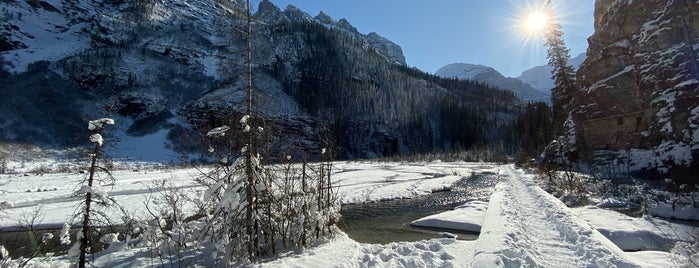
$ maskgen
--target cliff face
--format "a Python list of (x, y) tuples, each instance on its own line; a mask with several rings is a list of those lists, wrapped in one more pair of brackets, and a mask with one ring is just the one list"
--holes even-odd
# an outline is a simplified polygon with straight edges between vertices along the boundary
[(589, 45), (587, 56), (577, 74), (578, 92), (573, 96), (571, 117), (578, 149), (583, 159), (592, 160), (602, 155), (618, 157), (626, 162), (631, 172), (649, 171), (663, 173), (673, 173), (696, 168), (694, 161), (699, 155), (699, 76), (698, 72), (699, 44), (699, 0), (651, 0), (641, 1), (623, 0), (607, 1), (596, 1), (595, 12), (595, 33), (588, 39)]

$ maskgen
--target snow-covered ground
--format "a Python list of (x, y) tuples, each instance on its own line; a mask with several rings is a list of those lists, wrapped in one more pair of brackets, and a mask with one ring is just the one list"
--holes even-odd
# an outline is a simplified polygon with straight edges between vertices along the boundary
[[(499, 175), (502, 181), (496, 186), (489, 203), (471, 203), (452, 212), (434, 216), (423, 225), (438, 227), (452, 227), (460, 221), (482, 226), (480, 237), (474, 241), (465, 241), (448, 238), (433, 239), (414, 242), (397, 242), (384, 245), (359, 243), (342, 233), (317, 247), (287, 253), (276, 259), (254, 265), (260, 267), (537, 267), (672, 267), (686, 265), (686, 259), (673, 251), (667, 252), (671, 247), (657, 246), (658, 240), (665, 242), (686, 239), (682, 234), (696, 229), (650, 217), (634, 218), (612, 211), (588, 207), (571, 209), (544, 191), (534, 182), (533, 175), (525, 175), (511, 166), (479, 163), (445, 163), (441, 162), (415, 163), (337, 162), (334, 167), (334, 185), (338, 187), (338, 201), (344, 204), (417, 197), (446, 189), (461, 178), (482, 172), (491, 172)], [(15, 228), (21, 219), (37, 210), (42, 216), (41, 224), (59, 226), (70, 219), (77, 206), (77, 201), (72, 195), (85, 174), (10, 175), (0, 175), (0, 201), (2, 208), (0, 228)], [(189, 191), (195, 197), (203, 189), (193, 181), (200, 172), (195, 169), (132, 169), (113, 172), (117, 181), (105, 190), (136, 217), (148, 217), (143, 205), (153, 193), (164, 186)], [(128, 247), (123, 244), (98, 255), (94, 263), (99, 267), (130, 267), (160, 265), (161, 259), (154, 261), (146, 248)], [(29, 265), (37, 267), (69, 267), (67, 258), (59, 256), (36, 258)], [(628, 250), (649, 250), (636, 252), (623, 252), (619, 245)]]

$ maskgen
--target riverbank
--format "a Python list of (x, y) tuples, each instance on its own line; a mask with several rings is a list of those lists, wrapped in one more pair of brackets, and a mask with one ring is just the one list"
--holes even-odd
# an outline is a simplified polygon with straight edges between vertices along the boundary
[[(636, 252), (625, 252), (598, 231), (613, 220), (607, 216), (594, 218), (600, 222), (592, 222), (588, 216), (584, 218), (544, 191), (533, 182), (533, 175), (526, 175), (510, 166), (482, 163), (372, 163), (340, 162), (335, 164), (334, 184), (337, 188), (339, 202), (346, 204), (368, 203), (421, 197), (435, 192), (451, 190), (455, 182), (477, 173), (492, 173), (499, 177), (499, 183), (490, 197), (479, 238), (473, 242), (447, 238), (437, 238), (408, 242), (394, 242), (383, 245), (356, 242), (342, 232), (317, 247), (285, 253), (278, 258), (254, 265), (260, 267), (425, 267), (448, 266), (458, 267), (565, 266), (669, 267), (680, 266), (685, 260), (680, 251), (674, 247), (666, 251), (649, 250)], [(8, 174), (0, 177), (3, 193), (0, 200), (11, 204), (3, 209), (5, 216), (0, 223), (4, 227), (14, 226), (20, 217), (37, 210), (43, 215), (41, 224), (62, 223), (71, 217), (76, 201), (68, 198), (84, 174), (45, 174), (41, 176), (15, 177)], [(114, 171), (117, 180), (108, 193), (136, 216), (147, 217), (146, 213), (139, 215), (144, 203), (158, 189), (152, 185), (170, 185), (196, 194), (200, 188), (194, 181), (198, 171), (176, 169), (159, 171)], [(154, 260), (147, 247), (121, 241), (112, 243), (110, 248), (95, 255), (95, 265), (99, 267), (128, 266), (179, 265), (182, 259), (164, 257)], [(36, 267), (68, 267), (70, 263), (66, 256), (36, 258), (30, 263)], [(192, 249), (182, 255), (191, 265), (212, 266), (221, 263)], [(649, 230), (632, 229), (625, 232), (628, 237), (636, 237)], [(671, 226), (661, 220), (654, 220), (648, 224)], [(620, 219), (632, 219), (618, 212)], [(656, 235), (664, 236), (659, 230)], [(591, 209), (585, 215), (595, 211)]]

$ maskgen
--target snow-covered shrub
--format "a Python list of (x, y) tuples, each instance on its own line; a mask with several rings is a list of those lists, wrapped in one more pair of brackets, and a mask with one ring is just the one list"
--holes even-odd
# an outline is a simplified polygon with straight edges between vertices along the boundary
[(337, 208), (330, 178), (332, 167), (330, 153), (323, 150), (315, 152), (328, 161), (312, 164), (308, 162), (309, 156), (308, 152), (299, 154), (302, 158), (294, 159), (291, 154), (278, 158), (287, 160), (275, 165), (268, 163), (269, 158), (259, 155), (263, 153), (264, 128), (250, 126), (255, 123), (246, 115), (238, 121), (239, 129), (226, 126), (217, 127), (206, 133), (210, 141), (209, 152), (219, 160), (217, 166), (211, 171), (204, 174), (197, 180), (208, 188), (203, 195), (202, 200), (205, 216), (205, 224), (200, 234), (201, 241), (213, 250), (213, 257), (236, 263), (242, 263), (265, 258), (290, 249), (314, 245), (334, 232), (334, 224), (339, 220), (339, 209)]
[(683, 241), (679, 241), (675, 244), (671, 250), (672, 253), (676, 254), (677, 258), (673, 259), (675, 266), (680, 267), (699, 267), (699, 228), (694, 228), (693, 230), (687, 233), (679, 234), (687, 237)]
[(145, 207), (153, 219), (139, 223), (137, 229), (140, 236), (133, 242), (139, 245), (148, 248), (153, 258), (168, 259), (176, 258), (176, 262), (186, 267), (191, 265), (191, 263), (183, 263), (184, 259), (184, 254), (189, 246), (196, 244), (196, 237), (192, 236), (197, 232), (199, 223), (193, 222), (201, 216), (199, 214), (187, 216), (183, 211), (186, 206), (196, 205), (198, 203), (192, 198), (196, 198), (198, 194), (192, 190), (180, 188), (170, 184), (166, 181), (156, 182), (151, 188), (151, 192)]

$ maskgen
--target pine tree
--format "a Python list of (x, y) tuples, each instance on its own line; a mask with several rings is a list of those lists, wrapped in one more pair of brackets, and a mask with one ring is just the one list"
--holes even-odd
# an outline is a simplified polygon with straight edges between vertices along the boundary
[(556, 137), (564, 134), (564, 124), (570, 110), (569, 105), (576, 88), (575, 83), (575, 73), (574, 69), (568, 62), (570, 58), (569, 51), (563, 39), (563, 32), (562, 27), (555, 14), (549, 0), (547, 7), (549, 14), (550, 25), (545, 33), (545, 44), (547, 51), (548, 64), (553, 67), (552, 72), (552, 79), (554, 79), (555, 87), (552, 91), (552, 103), (554, 127), (554, 133)]

